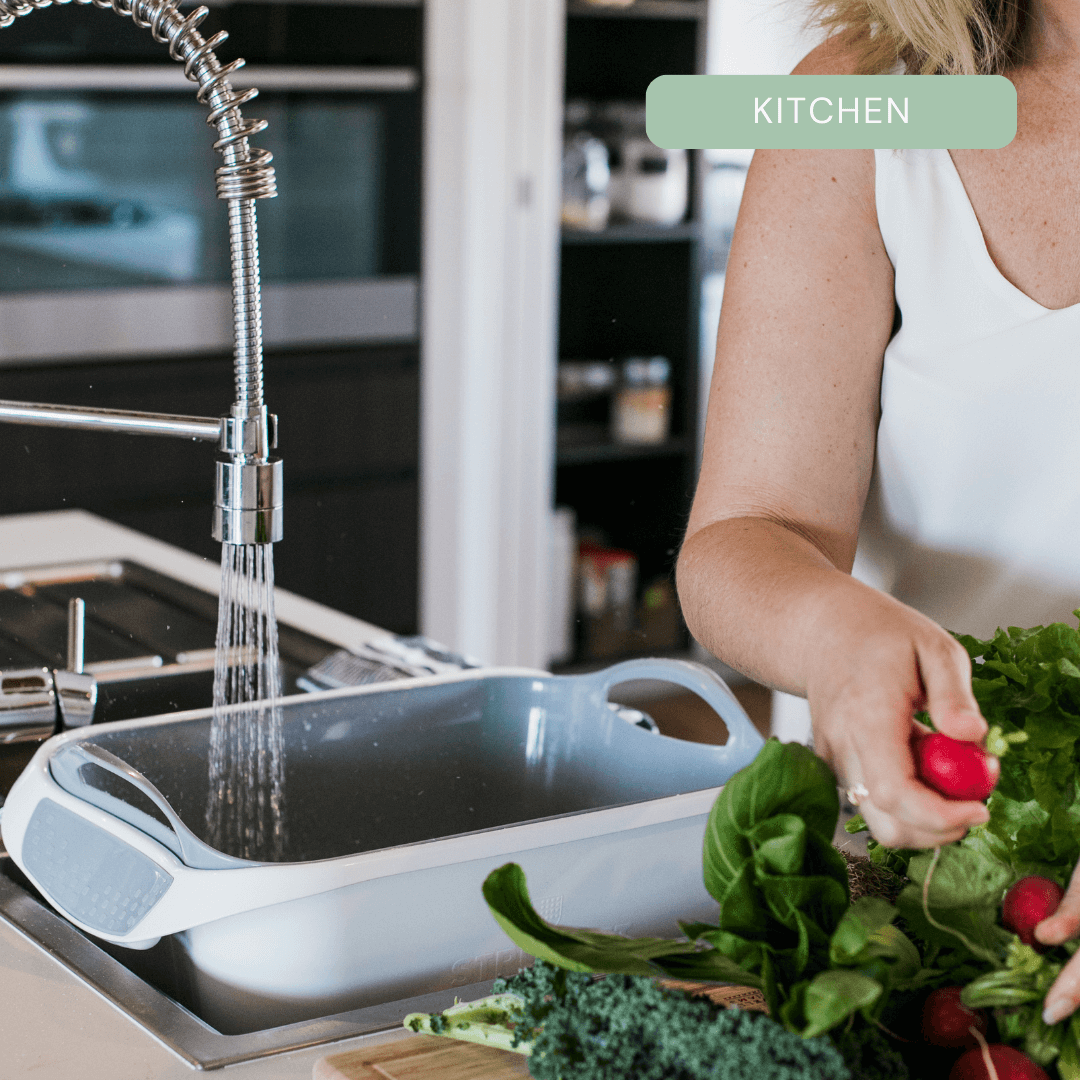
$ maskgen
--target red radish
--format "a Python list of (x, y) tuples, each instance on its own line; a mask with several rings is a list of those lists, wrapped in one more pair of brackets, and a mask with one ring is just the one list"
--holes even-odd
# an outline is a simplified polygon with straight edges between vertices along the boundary
[(932, 992), (924, 1004), (922, 1016), (922, 1034), (925, 1041), (935, 1046), (952, 1048), (975, 1047), (978, 1042), (970, 1029), (974, 1027), (985, 1036), (988, 1025), (986, 1014), (981, 1010), (973, 1010), (962, 1004), (960, 997), (962, 987), (955, 986), (941, 988)]
[(1049, 879), (1039, 876), (1028, 876), (1020, 880), (1008, 890), (1003, 903), (1002, 916), (1004, 925), (1019, 936), (1021, 941), (1042, 952), (1046, 947), (1035, 940), (1034, 931), (1037, 925), (1056, 911), (1065, 894), (1061, 886)]
[(956, 740), (943, 734), (918, 732), (913, 738), (913, 750), (918, 778), (949, 800), (961, 801), (983, 801), (990, 795), (996, 785), (999, 774), (998, 758), (986, 753), (978, 743)]
[(997, 1080), (1049, 1080), (1048, 1073), (1017, 1049), (1000, 1044), (991, 1044), (984, 1050), (980, 1048), (969, 1050), (956, 1061), (949, 1075), (949, 1080), (988, 1080), (991, 1076), (985, 1060), (986, 1053), (992, 1062)]

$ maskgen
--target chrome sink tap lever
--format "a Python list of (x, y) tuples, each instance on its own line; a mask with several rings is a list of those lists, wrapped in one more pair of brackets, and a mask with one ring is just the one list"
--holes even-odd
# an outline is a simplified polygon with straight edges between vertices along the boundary
[(87, 725), (92, 722), (97, 696), (97, 685), (94, 676), (84, 671), (85, 604), (81, 598), (71, 598), (68, 610), (67, 668), (51, 670), (47, 667), (0, 671), (0, 744), (44, 741), (58, 731)]
[(84, 672), (85, 628), (85, 602), (80, 598), (70, 598), (68, 613), (67, 668), (53, 672), (60, 726), (65, 729), (80, 727), (92, 723), (97, 695), (97, 685), (94, 675)]
[[(242, 58), (221, 65), (214, 51), (228, 36), (224, 30), (205, 40), (197, 29), (209, 13), (205, 6), (181, 15), (180, 0), (74, 0), (80, 4), (109, 9), (150, 30), (156, 41), (168, 45), (171, 58), (184, 64), (185, 77), (198, 85), (196, 98), (210, 109), (206, 122), (218, 131), (214, 146), (224, 159), (216, 174), (217, 197), (228, 202), (233, 301), (235, 400), (229, 414), (220, 419), (0, 400), (0, 422), (170, 436), (218, 442), (220, 454), (217, 462), (212, 536), (225, 544), (267, 544), (282, 539), (282, 460), (269, 456), (277, 441), (277, 420), (267, 412), (263, 397), (263, 347), (256, 200), (277, 196), (271, 153), (251, 146), (248, 139), (268, 127), (264, 120), (245, 120), (239, 108), (257, 96), (256, 88), (235, 92), (228, 78), (244, 65)], [(11, 25), (16, 18), (67, 0), (0, 0), (0, 29)]]

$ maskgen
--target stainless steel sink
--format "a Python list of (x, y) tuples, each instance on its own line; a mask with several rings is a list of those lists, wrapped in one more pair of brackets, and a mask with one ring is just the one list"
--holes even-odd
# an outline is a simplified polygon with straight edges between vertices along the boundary
[[(76, 596), (85, 602), (85, 670), (95, 676), (98, 690), (95, 724), (207, 707), (211, 704), (218, 597), (130, 561), (114, 560), (0, 571), (0, 672), (31, 668), (62, 668), (66, 661), (69, 600)], [(440, 1010), (453, 1003), (455, 995), (480, 996), (490, 991), (490, 981), (235, 1036), (223, 1034), (196, 1015), (182, 965), (176, 964), (171, 939), (144, 953), (116, 947), (89, 937), (54, 912), (6, 854), (0, 842), (0, 918), (42, 948), (196, 1068), (205, 1069), (397, 1027), (407, 1012)], [(390, 653), (351, 651), (283, 623), (279, 627), (283, 690), (287, 694), (397, 679), (468, 665), (421, 639), (386, 639)], [(40, 744), (40, 740), (0, 741), (0, 804)]]
[(114, 948), (115, 957), (102, 942), (91, 939), (52, 911), (9, 858), (0, 856), (0, 918), (45, 951), (197, 1070), (206, 1070), (367, 1034), (398, 1029), (407, 1013), (440, 1011), (452, 1005), (455, 999), (471, 1000), (491, 993), (491, 980), (288, 1025), (237, 1035), (223, 1035), (188, 1009), (186, 989), (171, 960), (168, 940), (146, 953)]

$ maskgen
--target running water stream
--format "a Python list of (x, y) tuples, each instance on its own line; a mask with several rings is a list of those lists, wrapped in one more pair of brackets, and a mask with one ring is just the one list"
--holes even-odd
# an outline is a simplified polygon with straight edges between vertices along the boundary
[(282, 712), (279, 702), (281, 687), (277, 624), (274, 606), (273, 547), (269, 544), (236, 545), (222, 544), (222, 572), (217, 632), (210, 753), (210, 786), (207, 810), (208, 841), (214, 847), (230, 855), (257, 860), (274, 861), (282, 859), (285, 841)]

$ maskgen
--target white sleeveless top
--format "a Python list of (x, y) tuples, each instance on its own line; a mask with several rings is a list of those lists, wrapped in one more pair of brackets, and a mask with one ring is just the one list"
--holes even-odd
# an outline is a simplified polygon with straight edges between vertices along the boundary
[(874, 478), (860, 536), (856, 573), (952, 630), (989, 637), (997, 626), (1073, 622), (1072, 610), (1080, 606), (1080, 305), (1056, 311), (1043, 307), (1005, 279), (990, 259), (977, 218), (949, 153), (944, 150), (876, 150), (876, 210), (887, 253), (895, 269), (895, 291), (903, 323), (885, 351)]
[[(885, 350), (875, 468), (859, 539), (854, 575), (923, 612), (948, 629), (987, 638), (1000, 626), (1073, 622), (1072, 611), (1080, 606), (1080, 305), (1056, 311), (1041, 306), (1004, 278), (989, 256), (979, 223), (947, 150), (875, 151), (877, 219), (892, 266), (902, 325)], [(782, 737), (807, 741), (810, 715), (804, 700), (777, 693), (774, 697), (774, 731)]]

